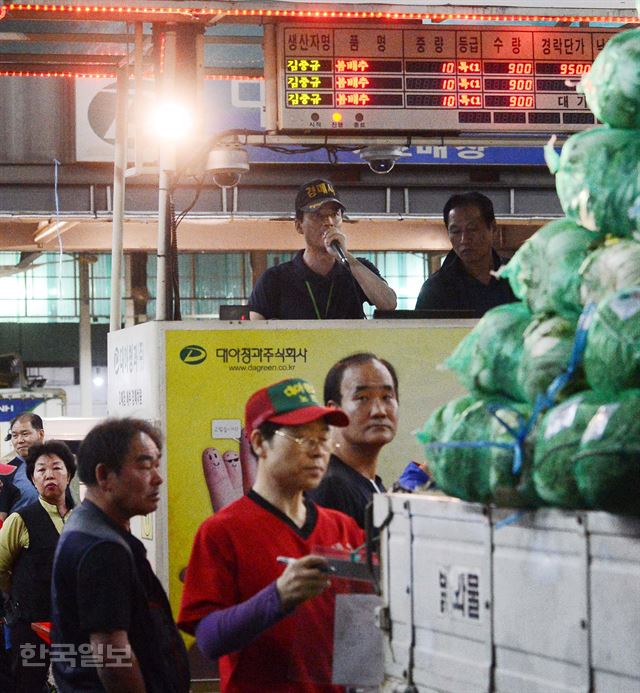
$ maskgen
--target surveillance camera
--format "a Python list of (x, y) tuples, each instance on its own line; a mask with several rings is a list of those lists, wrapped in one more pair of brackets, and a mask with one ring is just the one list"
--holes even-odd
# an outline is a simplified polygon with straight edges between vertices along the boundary
[(222, 188), (232, 188), (238, 185), (242, 174), (235, 171), (215, 171), (213, 177), (215, 184)]
[(371, 170), (377, 174), (387, 174), (394, 168), (396, 161), (403, 157), (411, 155), (407, 151), (408, 148), (404, 146), (367, 146), (359, 151), (360, 157), (367, 162)]
[(235, 146), (224, 146), (219, 148), (213, 149), (209, 152), (206, 169), (212, 173), (214, 182), (219, 186), (223, 188), (228, 188), (237, 186), (243, 174), (249, 170), (248, 154), (245, 149)]
[(395, 164), (395, 160), (390, 158), (381, 158), (377, 159), (369, 160), (369, 166), (372, 171), (378, 174), (385, 174), (390, 172), (394, 168)]

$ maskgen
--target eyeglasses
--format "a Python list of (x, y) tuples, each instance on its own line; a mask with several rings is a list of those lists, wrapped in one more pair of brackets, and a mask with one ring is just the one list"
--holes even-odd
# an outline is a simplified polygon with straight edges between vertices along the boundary
[(274, 434), (292, 441), (294, 442), (307, 452), (312, 452), (317, 447), (323, 450), (328, 450), (331, 446), (331, 440), (328, 438), (297, 437), (291, 435), (280, 429), (276, 429)]

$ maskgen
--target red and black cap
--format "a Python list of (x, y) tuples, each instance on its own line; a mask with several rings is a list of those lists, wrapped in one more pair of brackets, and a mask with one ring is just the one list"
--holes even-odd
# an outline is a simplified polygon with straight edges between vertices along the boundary
[(265, 422), (269, 421), (275, 423), (292, 426), (306, 424), (324, 417), (330, 425), (344, 427), (348, 425), (349, 419), (346, 413), (339, 408), (322, 406), (317, 400), (314, 387), (307, 381), (302, 379), (286, 379), (255, 392), (247, 402), (245, 410), (245, 426), (247, 437), (255, 429)]

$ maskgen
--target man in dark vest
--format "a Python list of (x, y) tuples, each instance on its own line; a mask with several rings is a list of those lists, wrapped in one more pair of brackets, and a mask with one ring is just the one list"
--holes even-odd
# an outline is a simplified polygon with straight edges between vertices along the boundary
[[(157, 509), (163, 480), (160, 474), (161, 440), (159, 432), (145, 420), (126, 419), (108, 419), (92, 429), (81, 444), (78, 454), (79, 478), (87, 487), (85, 499), (73, 513), (61, 536), (54, 561), (52, 595), (53, 627), (52, 660), (55, 682), (60, 693), (88, 691), (164, 693), (188, 693), (190, 680), (185, 647), (173, 620), (167, 597), (147, 558), (143, 543), (130, 533), (130, 517), (149, 514)], [(71, 653), (62, 657), (55, 656), (57, 647), (71, 649)]]

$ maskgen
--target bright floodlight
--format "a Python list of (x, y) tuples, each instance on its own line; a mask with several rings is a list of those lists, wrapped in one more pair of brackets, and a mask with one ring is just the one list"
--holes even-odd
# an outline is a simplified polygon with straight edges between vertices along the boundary
[(151, 114), (151, 128), (153, 132), (157, 137), (168, 138), (175, 140), (180, 140), (184, 139), (192, 132), (193, 124), (193, 116), (191, 112), (185, 105), (174, 102), (161, 102), (156, 105)]

